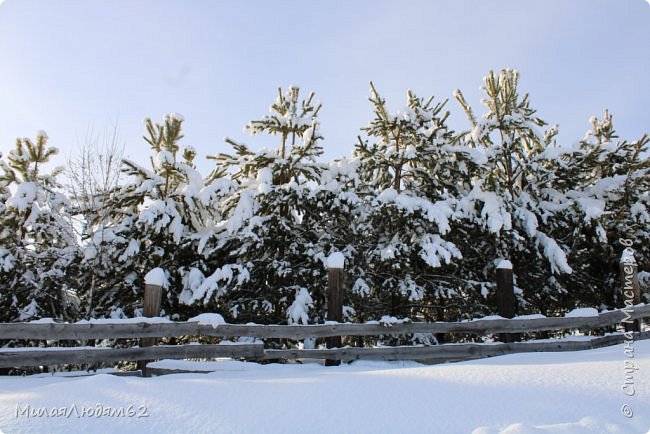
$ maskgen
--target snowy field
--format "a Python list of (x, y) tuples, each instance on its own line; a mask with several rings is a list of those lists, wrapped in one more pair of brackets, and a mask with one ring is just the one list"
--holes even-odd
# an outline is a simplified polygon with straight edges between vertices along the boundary
[[(68, 374), (0, 378), (0, 429), (5, 433), (80, 433), (91, 432), (148, 433), (429, 433), (466, 433), (483, 434), (506, 433), (648, 433), (650, 428), (650, 340), (634, 343), (634, 358), (626, 358), (621, 345), (596, 350), (567, 353), (540, 353), (518, 354), (468, 362), (427, 366), (411, 362), (359, 362), (338, 367), (325, 367), (315, 363), (284, 365), (265, 365), (228, 361), (192, 364), (196, 368), (214, 367), (213, 373), (175, 374), (152, 378), (122, 377), (104, 374), (72, 377)], [(634, 389), (634, 396), (625, 396), (621, 387), (627, 380)], [(187, 367), (191, 362), (162, 361), (159, 365)], [(622, 415), (621, 408), (626, 403), (634, 414), (629, 418)], [(626, 360), (639, 370), (626, 370)]]

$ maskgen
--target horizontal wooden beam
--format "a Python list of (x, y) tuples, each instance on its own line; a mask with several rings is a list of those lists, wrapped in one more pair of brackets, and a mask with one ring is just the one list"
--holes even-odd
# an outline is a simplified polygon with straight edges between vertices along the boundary
[[(430, 334), (445, 333), (469, 333), (479, 335), (502, 333), (520, 333), (567, 329), (594, 329), (614, 325), (619, 323), (627, 316), (623, 311), (617, 310), (590, 317), (560, 317), (509, 319), (479, 320), (467, 322), (409, 322), (390, 325), (378, 324), (363, 324), (349, 323), (314, 325), (242, 325), (228, 324), (220, 325), (215, 329), (200, 329), (204, 335), (228, 337), (235, 336), (245, 336), (257, 338), (286, 338), (293, 339), (318, 338), (337, 336), (375, 336), (392, 334), (396, 335), (418, 333)], [(637, 307), (630, 314), (631, 319), (650, 317), (650, 305)]]
[(227, 337), (243, 336), (263, 339), (274, 338), (301, 339), (340, 336), (374, 336), (391, 334), (396, 335), (418, 333), (430, 334), (447, 333), (469, 333), (479, 335), (503, 333), (521, 333), (567, 329), (593, 329), (616, 325), (626, 318), (630, 320), (650, 317), (650, 305), (632, 307), (627, 313), (621, 310), (612, 311), (589, 317), (558, 317), (510, 319), (476, 320), (468, 322), (414, 322), (389, 325), (376, 324), (343, 323), (311, 325), (254, 325), (222, 324), (215, 327), (194, 322), (144, 323), (88, 323), (76, 324), (48, 323), (0, 323), (0, 339), (84, 340), (97, 339), (196, 336)]
[(145, 322), (141, 323), (19, 323), (0, 323), (0, 339), (33, 339), (56, 340), (77, 340), (100, 339), (131, 338), (162, 337), (189, 336), (198, 336), (200, 332), (198, 322), (188, 322), (150, 323)]
[(263, 344), (207, 345), (189, 345), (161, 346), (108, 349), (88, 347), (84, 348), (72, 348), (22, 349), (13, 351), (6, 349), (0, 350), (0, 368), (31, 366), (45, 366), (63, 364), (72, 364), (83, 365), (104, 362), (132, 361), (143, 360), (229, 357), (257, 359), (262, 358), (264, 353)]
[[(31, 366), (45, 366), (69, 364), (84, 365), (105, 362), (132, 361), (143, 360), (230, 357), (252, 359), (326, 359), (348, 361), (361, 359), (368, 360), (407, 360), (452, 361), (472, 359), (524, 352), (551, 352), (587, 350), (616, 344), (624, 342), (626, 336), (620, 334), (577, 341), (498, 343), (492, 344), (450, 344), (431, 346), (368, 347), (370, 348), (350, 347), (327, 349), (300, 349), (264, 350), (261, 344), (156, 346), (114, 349), (69, 347), (61, 348), (6, 350), (0, 351), (0, 368)], [(634, 340), (650, 339), (650, 332), (634, 333)]]
[[(361, 359), (368, 360), (415, 360), (438, 361), (454, 361), (496, 356), (508, 354), (530, 352), (557, 352), (586, 350), (623, 343), (626, 338), (622, 335), (610, 335), (589, 340), (546, 342), (530, 342), (479, 344), (449, 344), (429, 346), (368, 347), (350, 347), (327, 349), (297, 349), (265, 350), (264, 359), (330, 359), (348, 361)], [(635, 333), (634, 340), (650, 339), (650, 332)]]

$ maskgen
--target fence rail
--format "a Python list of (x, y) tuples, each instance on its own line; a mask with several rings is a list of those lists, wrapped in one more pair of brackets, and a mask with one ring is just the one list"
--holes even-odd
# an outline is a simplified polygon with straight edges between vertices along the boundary
[[(330, 323), (318, 325), (240, 325), (230, 324), (208, 325), (195, 322), (163, 322), (121, 323), (0, 323), (0, 339), (51, 340), (74, 340), (132, 338), (141, 338), (141, 347), (125, 348), (70, 347), (0, 349), (0, 368), (66, 364), (86, 365), (102, 362), (135, 361), (162, 359), (233, 357), (259, 360), (316, 358), (333, 361), (362, 359), (391, 360), (407, 359), (436, 361), (447, 360), (461, 360), (524, 352), (547, 351), (572, 351), (596, 348), (623, 342), (631, 335), (618, 334), (584, 340), (558, 340), (505, 343), (484, 343), (449, 344), (429, 346), (351, 347), (320, 349), (265, 349), (262, 343), (251, 344), (213, 345), (204, 344), (143, 346), (150, 338), (190, 336), (222, 337), (283, 338), (294, 340), (343, 336), (370, 336), (414, 334), (467, 333), (478, 335), (545, 331), (567, 329), (596, 329), (650, 317), (650, 305), (638, 305), (625, 309), (605, 312), (595, 316), (498, 319), (477, 320), (466, 322), (410, 322), (391, 324), (376, 324)], [(633, 333), (633, 339), (649, 339), (650, 331)]]
[(120, 348), (76, 347), (31, 349), (21, 349), (14, 351), (0, 350), (0, 368), (31, 366), (69, 364), (85, 365), (106, 362), (135, 361), (167, 358), (174, 359), (230, 357), (258, 359), (264, 358), (264, 345), (260, 344), (212, 345), (205, 344), (201, 345), (175, 345), (169, 346), (163, 345), (147, 347)]
[(468, 333), (478, 335), (505, 333), (521, 333), (570, 329), (591, 329), (611, 326), (621, 323), (624, 319), (633, 320), (650, 317), (650, 305), (643, 305), (627, 310), (615, 310), (602, 313), (596, 316), (578, 317), (554, 317), (475, 320), (467, 322), (408, 322), (393, 324), (345, 323), (308, 325), (251, 325), (221, 324), (217, 326), (200, 324), (196, 322), (158, 323), (145, 322), (139, 323), (0, 323), (0, 339), (84, 340), (97, 339), (168, 337), (193, 336), (220, 337), (239, 337), (243, 336), (262, 339), (281, 338), (298, 340), (308, 338), (320, 338), (340, 336), (371, 336), (422, 333), (427, 334), (450, 333)]
[[(184, 345), (123, 348), (118, 349), (89, 347), (39, 348), (32, 349), (24, 348), (13, 350), (6, 349), (0, 350), (0, 368), (59, 365), (64, 364), (90, 365), (102, 362), (137, 361), (144, 360), (230, 357), (257, 360), (296, 359), (323, 359), (349, 361), (361, 359), (368, 360), (403, 360), (456, 361), (526, 352), (553, 352), (587, 350), (616, 344), (624, 342), (626, 337), (619, 334), (585, 340), (476, 344), (447, 344), (431, 346), (359, 347), (349, 347), (326, 349), (264, 349), (263, 343), (253, 344), (215, 345)], [(633, 340), (650, 339), (650, 331), (633, 334)]]
[[(368, 348), (352, 347), (325, 349), (298, 349), (264, 350), (264, 359), (304, 359), (308, 358), (321, 359), (332, 359), (346, 361), (361, 359), (370, 360), (407, 360), (452, 361), (463, 360), (526, 352), (554, 352), (575, 351), (599, 348), (625, 342), (625, 336), (619, 334), (583, 340), (571, 340), (551, 342), (532, 342), (473, 344), (448, 344), (429, 346), (411, 346), (377, 347)], [(633, 339), (637, 340), (650, 339), (650, 332), (633, 333)]]

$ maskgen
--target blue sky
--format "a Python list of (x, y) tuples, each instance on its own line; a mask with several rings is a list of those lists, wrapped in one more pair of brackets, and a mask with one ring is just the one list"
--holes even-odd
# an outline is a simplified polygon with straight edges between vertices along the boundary
[(264, 115), (276, 96), (278, 86), (299, 85), (305, 92), (312, 89), (323, 103), (321, 117), (326, 159), (350, 154), (358, 132), (372, 118), (367, 89), (371, 79), (395, 110), (404, 105), (406, 89), (412, 89), (419, 95), (448, 99), (453, 129), (467, 128), (466, 121), (451, 93), (458, 87), (480, 114), (480, 81), (489, 69), (515, 68), (521, 71), (521, 90), (531, 94), (532, 105), (543, 119), (560, 125), (560, 141), (569, 143), (582, 138), (591, 115), (599, 115), (608, 106), (620, 136), (634, 140), (650, 129), (650, 6), (645, 0), (445, 1), (205, 1), (137, 0), (131, 1), (5, 0), (0, 6), (0, 151), (10, 150), (17, 136), (32, 137), (39, 128), (48, 131), (50, 143), (68, 154), (82, 141), (90, 127), (98, 131), (116, 123), (126, 144), (126, 154), (143, 164), (150, 152), (142, 138), (144, 117), (159, 119), (167, 112), (178, 112), (185, 116), (185, 143), (196, 147), (204, 175), (212, 166), (202, 157), (230, 150), (223, 142), (225, 135), (258, 146), (276, 146), (273, 138), (251, 138), (241, 131), (246, 122)]

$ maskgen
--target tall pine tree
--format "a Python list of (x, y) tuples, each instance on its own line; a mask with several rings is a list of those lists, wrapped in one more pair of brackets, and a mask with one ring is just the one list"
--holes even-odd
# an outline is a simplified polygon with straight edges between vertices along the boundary
[[(396, 113), (390, 113), (384, 100), (371, 83), (371, 100), (374, 110), (374, 118), (364, 130), (367, 140), (360, 139), (353, 156), (358, 160), (360, 184), (358, 193), (364, 203), (362, 218), (356, 223), (362, 264), (352, 292), (365, 292), (367, 296), (363, 309), (367, 319), (375, 319), (382, 315), (437, 317), (436, 300), (449, 295), (447, 282), (440, 278), (440, 269), (461, 258), (460, 252), (453, 243), (447, 240), (458, 188), (464, 188), (459, 158), (464, 157), (449, 147), (452, 136), (445, 123), (449, 113), (442, 111), (446, 102), (434, 103), (432, 98), (425, 100), (418, 98), (411, 90), (407, 94), (407, 107)], [(452, 176), (458, 176), (460, 181), (454, 184)]]
[(301, 101), (298, 88), (291, 86), (285, 94), (280, 88), (278, 97), (269, 114), (248, 124), (245, 129), (252, 134), (267, 134), (278, 137), (280, 141), (276, 148), (253, 151), (246, 145), (227, 139), (235, 150), (235, 155), (221, 154), (215, 157), (218, 169), (215, 176), (229, 172), (237, 185), (236, 193), (224, 202), (225, 232), (215, 237), (207, 249), (208, 262), (221, 265), (197, 287), (193, 297), (208, 303), (213, 296), (219, 299), (218, 304), (232, 319), (270, 323), (315, 321), (322, 318), (325, 255), (320, 240), (324, 235), (322, 228), (322, 204), (317, 199), (317, 186), (324, 165), (315, 161), (322, 152), (318, 116), (321, 105), (315, 101), (313, 93)]
[[(515, 284), (521, 291), (521, 302), (532, 305), (535, 311), (547, 312), (548, 307), (559, 302), (566, 290), (561, 281), (561, 277), (573, 271), (567, 260), (568, 246), (550, 236), (555, 223), (555, 191), (548, 188), (553, 178), (553, 162), (549, 160), (547, 149), (554, 149), (557, 130), (555, 126), (543, 130), (546, 124), (530, 106), (528, 95), (519, 96), (519, 73), (513, 70), (503, 70), (497, 74), (491, 71), (484, 79), (485, 105), (488, 111), (478, 120), (460, 91), (456, 91), (456, 97), (468, 116), (473, 129), (461, 134), (458, 139), (462, 145), (473, 151), (479, 164), (475, 173), (472, 191), (460, 200), (459, 210), (469, 224), (471, 236), (462, 246), (463, 255), (474, 260), (463, 261), (463, 273), (470, 279), (480, 282), (493, 281), (495, 268), (502, 259), (508, 259), (514, 264)], [(484, 285), (484, 295), (490, 295), (491, 285)]]
[(38, 132), (35, 142), (27, 138), (17, 139), (15, 148), (8, 154), (7, 161), (0, 160), (0, 210), (0, 284), (3, 288), (0, 294), (0, 304), (3, 308), (2, 321), (29, 320), (46, 317), (70, 320), (76, 318), (79, 309), (75, 283), (72, 278), (78, 258), (76, 244), (68, 211), (68, 200), (61, 191), (57, 178), (63, 169), (58, 167), (48, 172), (44, 169), (58, 150), (47, 145), (48, 138), (45, 132)]

